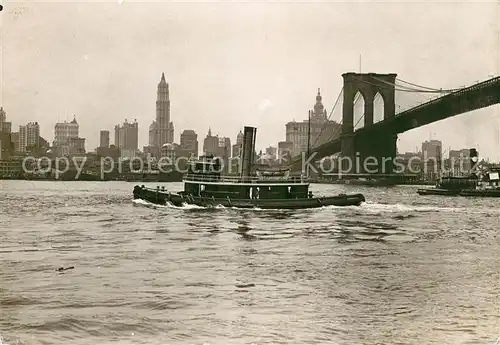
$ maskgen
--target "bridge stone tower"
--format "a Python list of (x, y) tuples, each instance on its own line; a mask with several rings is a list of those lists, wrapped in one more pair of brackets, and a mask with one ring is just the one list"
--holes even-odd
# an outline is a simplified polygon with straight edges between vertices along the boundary
[[(373, 73), (361, 74), (349, 72), (342, 75), (344, 81), (343, 98), (343, 113), (341, 143), (341, 156), (350, 159), (342, 159), (342, 169), (344, 173), (362, 173), (389, 174), (393, 172), (393, 160), (397, 151), (396, 147), (397, 135), (392, 134), (388, 131), (384, 132), (383, 128), (371, 131), (367, 128), (373, 125), (374, 101), (378, 92), (384, 101), (384, 121), (395, 116), (395, 81), (397, 74), (379, 74)], [(360, 132), (354, 132), (354, 99), (358, 92), (364, 97), (364, 126)]]

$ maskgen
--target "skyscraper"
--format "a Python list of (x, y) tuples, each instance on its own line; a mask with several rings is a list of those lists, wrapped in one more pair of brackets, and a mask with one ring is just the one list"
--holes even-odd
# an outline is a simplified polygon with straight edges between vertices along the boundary
[(35, 148), (39, 147), (40, 131), (39, 126), (37, 122), (31, 122), (24, 126), (19, 126), (19, 148), (20, 152), (26, 152), (28, 148)]
[(232, 158), (235, 158), (240, 157), (241, 149), (243, 141), (243, 134), (241, 129), (237, 135), (236, 144), (235, 143), (232, 147)]
[(12, 143), (11, 122), (7, 122), (6, 113), (3, 108), (4, 107), (0, 107), (0, 160), (7, 160), (10, 156), (13, 151), (14, 147)]
[(11, 133), (11, 122), (7, 122), (6, 119), (6, 113), (3, 108), (4, 107), (0, 107), (0, 132)]
[(149, 139), (148, 144), (151, 148), (152, 147), (156, 146), (157, 142), (157, 130), (156, 121), (153, 121), (151, 125), (149, 127)]
[(161, 147), (166, 143), (173, 143), (174, 135), (174, 126), (172, 121), (171, 123), (170, 113), (169, 86), (165, 79), (164, 73), (162, 73), (161, 81), (158, 85), (157, 91), (156, 112), (156, 128), (157, 132), (156, 139), (156, 145), (154, 146)]
[(181, 135), (180, 138), (180, 145), (183, 150), (196, 157), (198, 156), (198, 144), (197, 135), (194, 130), (184, 130)]
[(79, 126), (76, 120), (76, 115), (74, 118), (71, 122), (56, 123), (54, 129), (55, 136), (54, 137), (54, 141), (53, 146), (63, 146), (68, 144), (68, 138), (79, 138)]
[(204, 140), (203, 149), (203, 154), (206, 155), (212, 155), (216, 156), (218, 154), (219, 140), (218, 136), (212, 136), (212, 133), (210, 128), (209, 127), (208, 133)]
[(110, 139), (109, 131), (105, 130), (101, 130), (100, 133), (100, 145), (99, 147), (107, 148), (109, 147)]
[(133, 123), (129, 123), (126, 118), (122, 126), (116, 124), (115, 129), (115, 146), (121, 150), (122, 156), (127, 157), (134, 157), (138, 148), (138, 124), (136, 119)]

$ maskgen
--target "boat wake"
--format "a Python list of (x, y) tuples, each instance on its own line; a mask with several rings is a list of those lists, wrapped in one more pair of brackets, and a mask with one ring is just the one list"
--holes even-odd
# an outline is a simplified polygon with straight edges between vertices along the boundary
[(450, 207), (432, 206), (410, 205), (397, 203), (395, 204), (386, 204), (370, 202), (365, 202), (360, 205), (360, 207), (370, 213), (380, 213), (384, 212), (393, 213), (407, 213), (411, 212), (422, 213), (436, 213), (440, 212), (468, 214), (474, 213), (475, 214), (484, 214), (482, 213), (492, 214), (490, 213), (500, 214), (500, 210), (483, 207), (481, 208), (459, 207)]
[[(372, 202), (364, 202), (359, 206), (325, 206), (317, 208), (304, 210), (297, 210), (297, 212), (322, 212), (326, 210), (353, 211), (370, 214), (393, 213), (401, 214), (412, 213), (437, 213), (439, 212), (469, 214), (500, 214), (500, 210), (488, 208), (449, 207), (414, 205), (403, 204), (399, 203), (393, 204), (387, 204)], [(285, 211), (289, 212), (292, 210), (282, 209), (265, 209), (259, 208), (245, 209), (234, 207), (226, 207), (222, 205), (204, 207), (185, 203), (183, 206), (176, 206), (168, 202), (166, 205), (159, 205), (140, 199), (133, 200), (133, 205), (159, 209), (197, 210), (236, 210), (246, 212), (250, 211), (268, 212)]]

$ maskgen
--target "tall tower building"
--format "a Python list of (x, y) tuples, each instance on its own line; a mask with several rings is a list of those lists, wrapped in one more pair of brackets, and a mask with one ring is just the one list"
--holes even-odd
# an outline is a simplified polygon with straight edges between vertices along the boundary
[(170, 109), (169, 90), (169, 86), (165, 79), (164, 73), (162, 73), (161, 81), (158, 85), (157, 93), (156, 110), (156, 127), (157, 131), (156, 140), (156, 147), (162, 147), (166, 143), (173, 143), (174, 135), (174, 128), (173, 123), (170, 119)]
[[(308, 146), (308, 142), (311, 149), (319, 146), (335, 139), (340, 136), (341, 130), (341, 125), (334, 121), (328, 119), (327, 112), (322, 102), (322, 97), (319, 88), (315, 99), (316, 101), (313, 110), (309, 110), (308, 117), (310, 116), (310, 124), (308, 119), (298, 122), (294, 121), (290, 122), (285, 125), (286, 131), (286, 142), (292, 143), (292, 147), (291, 154), (294, 156), (305, 153), (309, 150)], [(308, 140), (309, 134), (310, 130), (310, 140)]]
[(316, 102), (314, 106), (314, 109), (311, 115), (311, 121), (318, 122), (326, 122), (328, 118), (327, 117), (327, 113), (322, 102), (322, 97), (320, 93), (320, 89), (318, 87), (318, 92), (316, 98)]

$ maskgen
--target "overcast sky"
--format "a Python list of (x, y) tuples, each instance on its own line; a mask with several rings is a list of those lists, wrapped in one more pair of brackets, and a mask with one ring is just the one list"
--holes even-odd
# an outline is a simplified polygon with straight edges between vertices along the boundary
[[(400, 79), (435, 88), (453, 88), (483, 80), (500, 73), (499, 45), (500, 7), (493, 2), (357, 2), (211, 2), (93, 2), (14, 2), (5, 0), (2, 15), (2, 54), (1, 103), (15, 129), (31, 120), (40, 122), (42, 136), (52, 142), (55, 123), (76, 116), (88, 151), (98, 146), (100, 129), (113, 130), (114, 124), (138, 119), (140, 148), (148, 142), (148, 127), (155, 117), (156, 88), (163, 71), (170, 85), (171, 114), (175, 127), (175, 142), (183, 129), (195, 129), (201, 143), (211, 125), (213, 133), (230, 137), (234, 143), (237, 132), (245, 125), (258, 126), (257, 145), (262, 148), (285, 139), (285, 123), (293, 119), (303, 120), (314, 103), (317, 88), (321, 88), (325, 105), (330, 111), (342, 87), (341, 74), (348, 71), (359, 72), (359, 55), (362, 55), (361, 72), (397, 73)], [(402, 134), (398, 143), (399, 151), (415, 150), (424, 139), (441, 139), (445, 148), (479, 147), (481, 155), (499, 159), (500, 107), (495, 106), (447, 120)], [(399, 96), (399, 102), (405, 106), (417, 101), (414, 95)], [(334, 119), (340, 121), (340, 112), (336, 111)]]

